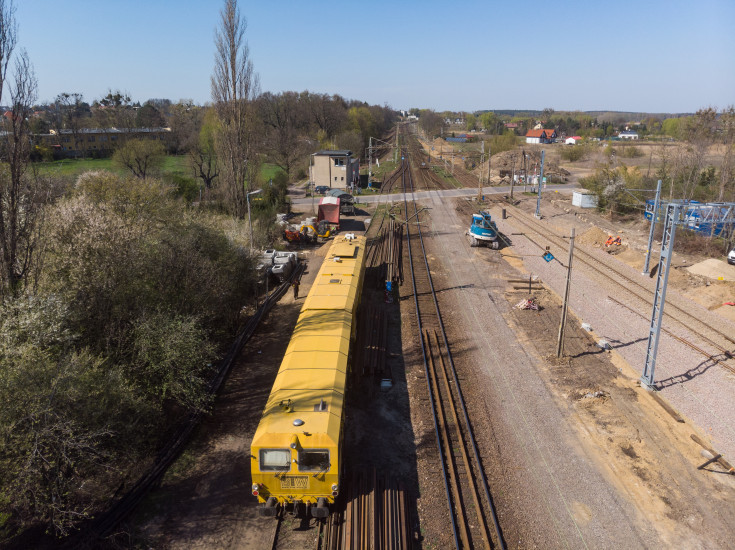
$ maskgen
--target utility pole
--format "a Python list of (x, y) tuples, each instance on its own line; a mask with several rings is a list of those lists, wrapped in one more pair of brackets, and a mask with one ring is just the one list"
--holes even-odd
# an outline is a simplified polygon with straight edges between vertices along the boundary
[(659, 266), (653, 304), (646, 357), (643, 374), (641, 378), (642, 384), (649, 389), (653, 389), (657, 350), (659, 343), (668, 279), (672, 258), (676, 225), (678, 221), (680, 204), (667, 204), (665, 222), (662, 239)]
[(481, 168), (480, 172), (480, 176), (478, 179), (478, 196), (477, 200), (480, 201), (482, 196), (482, 187), (484, 176), (484, 160), (485, 142), (483, 139), (482, 141)]
[(575, 228), (572, 228), (571, 231), (569, 251), (568, 268), (561, 320), (558, 334), (557, 357), (558, 358), (562, 357), (564, 349), (564, 339), (567, 314), (567, 309), (570, 290), (572, 267), (575, 236)]
[(537, 204), (536, 208), (535, 217), (540, 219), (541, 217), (540, 213), (541, 191), (541, 187), (543, 179), (544, 164), (545, 152), (546, 151), (542, 150), (541, 157), (541, 163), (540, 174), (538, 177), (537, 186), (538, 184)]
[(369, 145), (368, 149), (369, 155), (369, 162), (368, 181), (368, 185), (372, 179), (372, 137), (369, 137)]
[(660, 203), (660, 197), (662, 182), (663, 181), (658, 179), (657, 188), (651, 220), (650, 230), (644, 266), (642, 274), (645, 275), (649, 275), (650, 273), (649, 267), (651, 250), (653, 245), (654, 231)]
[(491, 148), (489, 144), (488, 147), (488, 153), (487, 174), (487, 182), (488, 186), (490, 185), (491, 169)]
[(511, 183), (510, 196), (511, 202), (513, 199), (513, 195), (515, 176), (515, 153), (511, 156), (512, 170), (512, 176)]

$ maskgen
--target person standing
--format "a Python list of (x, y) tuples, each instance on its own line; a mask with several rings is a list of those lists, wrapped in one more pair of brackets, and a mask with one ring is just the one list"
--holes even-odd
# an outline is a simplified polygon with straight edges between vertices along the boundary
[(294, 300), (298, 299), (299, 284), (300, 284), (298, 279), (295, 279), (293, 283), (292, 283), (294, 295)]

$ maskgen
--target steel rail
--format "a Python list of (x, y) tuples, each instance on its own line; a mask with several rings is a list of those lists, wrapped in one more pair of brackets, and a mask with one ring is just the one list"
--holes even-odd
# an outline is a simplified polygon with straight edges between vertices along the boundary
[[(455, 546), (459, 549), (459, 541), (456, 521), (451, 506), (451, 495), (445, 467), (445, 456), (440, 441), (439, 425), (438, 425), (436, 405), (431, 388), (429, 392), (430, 399), (430, 403), (437, 442), (437, 447), (442, 465), (442, 475), (451, 519), (453, 536), (455, 541)], [(411, 271), (411, 276), (415, 306), (417, 318), (420, 343), (424, 362), (425, 374), (427, 382), (430, 386), (430, 377), (429, 366), (427, 360), (427, 351), (421, 336), (422, 326), (416, 281), (414, 270), (413, 254), (410, 245), (408, 247), (408, 258)], [(405, 211), (408, 212), (408, 202), (406, 195), (405, 169), (402, 177), (404, 188), (404, 201)], [(406, 236), (409, 243), (411, 234), (408, 224), (406, 224)]]
[[(490, 494), (489, 487), (480, 458), (480, 454), (476, 442), (461, 389), (447, 337), (431, 275), (430, 268), (420, 225), (417, 218), (417, 234), (421, 248), (437, 318), (460, 404), (466, 426), (467, 434), (472, 446), (476, 468), (480, 477), (493, 521), (499, 546), (505, 550), (505, 543), (503, 538), (493, 500)], [(414, 294), (414, 300), (417, 314), (419, 334), (427, 378), (427, 384), (430, 384), (429, 366), (426, 357), (427, 348), (424, 343), (422, 335), (423, 329), (414, 272), (413, 256), (410, 243), (410, 230), (407, 223), (408, 248)], [(437, 426), (436, 407), (432, 396), (431, 403), (437, 437), (439, 436), (439, 430)], [(404, 207), (408, 217), (408, 190), (404, 182)], [(458, 544), (455, 516), (450, 509), (452, 519), (455, 542)], [(411, 194), (414, 194), (412, 172), (409, 166), (408, 173), (408, 179), (411, 184)], [(449, 494), (446, 473), (443, 469), (443, 475), (448, 498)], [(418, 217), (419, 212), (417, 204), (413, 199), (414, 215)], [(445, 463), (440, 444), (438, 442), (443, 468)], [(470, 471), (467, 476), (471, 476)]]
[[(649, 306), (653, 303), (640, 292), (648, 293), (652, 292), (639, 282), (612, 266), (604, 262), (588, 252), (581, 248), (574, 251), (577, 259), (601, 275), (619, 285), (619, 281), (604, 271), (607, 270), (631, 284), (625, 287), (629, 293)], [(721, 338), (735, 344), (735, 338), (707, 324), (675, 303), (668, 301), (667, 306), (667, 318), (679, 323), (685, 328), (726, 355), (732, 356), (731, 352), (698, 330), (693, 329), (688, 319), (705, 327), (705, 331), (709, 331)], [(515, 207), (509, 207), (519, 215), (519, 220), (537, 234), (549, 242), (562, 248), (567, 245), (565, 241), (562, 246), (550, 236), (563, 240), (562, 236), (555, 233), (551, 228), (543, 226)], [(680, 317), (671, 314), (671, 310), (679, 312)], [(641, 290), (637, 291), (632, 289), (631, 285)]]

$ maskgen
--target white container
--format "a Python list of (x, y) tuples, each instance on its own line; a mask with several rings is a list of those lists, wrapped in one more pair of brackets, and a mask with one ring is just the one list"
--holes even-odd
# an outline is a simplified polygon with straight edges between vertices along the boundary
[(572, 205), (583, 208), (596, 208), (598, 205), (598, 198), (596, 194), (585, 192), (577, 191), (573, 191)]

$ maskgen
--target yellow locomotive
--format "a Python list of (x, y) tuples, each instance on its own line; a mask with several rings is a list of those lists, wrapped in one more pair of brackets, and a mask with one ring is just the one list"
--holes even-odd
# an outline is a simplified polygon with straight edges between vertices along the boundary
[(355, 337), (356, 311), (361, 297), (365, 266), (365, 238), (349, 234), (335, 238), (305, 301), (251, 445), (252, 492), (264, 505), (259, 510), (262, 515), (275, 516), (279, 505), (294, 504), (297, 513), (310, 511), (313, 517), (326, 517), (340, 489), (340, 474), (343, 464), (341, 455), (344, 419), (344, 398), (349, 366), (350, 346)]

